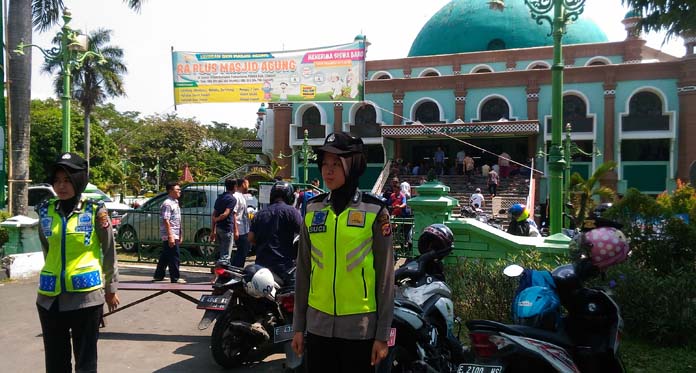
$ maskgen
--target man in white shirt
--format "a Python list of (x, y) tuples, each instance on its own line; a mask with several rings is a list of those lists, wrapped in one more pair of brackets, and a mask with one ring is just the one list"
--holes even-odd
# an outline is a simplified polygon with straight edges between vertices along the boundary
[(481, 193), (481, 189), (476, 187), (475, 192), (475, 193), (471, 195), (469, 202), (469, 205), (473, 207), (474, 205), (478, 205), (478, 208), (483, 208), (484, 206), (484, 197)]
[(249, 182), (246, 178), (236, 180), (236, 190), (233, 196), (234, 196), (237, 201), (234, 211), (236, 223), (235, 226), (234, 238), (236, 251), (231, 263), (233, 266), (244, 267), (245, 261), (250, 248), (248, 237), (250, 227), (250, 223), (247, 210), (247, 204), (245, 194), (248, 192)]
[(407, 199), (410, 199), (411, 197), (411, 187), (409, 183), (405, 180), (401, 182), (400, 187), (401, 192), (405, 195)]

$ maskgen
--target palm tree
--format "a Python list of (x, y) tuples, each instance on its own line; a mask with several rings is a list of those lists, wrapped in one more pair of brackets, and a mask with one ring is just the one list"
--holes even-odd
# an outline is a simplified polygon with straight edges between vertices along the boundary
[[(100, 53), (104, 56), (105, 62), (101, 62), (96, 59), (87, 59), (79, 69), (75, 69), (70, 73), (74, 77), (72, 84), (73, 97), (79, 101), (84, 113), (84, 154), (89, 166), (90, 160), (90, 117), (96, 105), (102, 103), (108, 97), (124, 96), (125, 92), (123, 84), (123, 74), (128, 71), (123, 61), (123, 50), (117, 46), (107, 45), (111, 40), (112, 30), (99, 29), (88, 34), (88, 45), (89, 51)], [(43, 72), (53, 73), (61, 71), (61, 61), (55, 61), (45, 62), (42, 68)], [(55, 79), (55, 92), (60, 97), (63, 92), (62, 75), (58, 74)], [(56, 47), (60, 46), (61, 40), (57, 37), (52, 40)]]
[(572, 217), (576, 227), (580, 227), (587, 216), (592, 204), (592, 197), (596, 196), (602, 199), (612, 199), (615, 195), (615, 191), (610, 188), (598, 185), (605, 174), (612, 171), (616, 168), (616, 162), (610, 161), (600, 165), (586, 181), (577, 171), (571, 176), (569, 186), (569, 192), (573, 197), (580, 199), (574, 209), (578, 212)]
[[(9, 115), (10, 121), (8, 127), (10, 135), (8, 146), (9, 171), (8, 180), (13, 180), (9, 185), (10, 206), (9, 211), (13, 214), (27, 215), (27, 198), (29, 178), (30, 132), (30, 122), (29, 111), (31, 95), (31, 63), (32, 53), (28, 48), (23, 56), (8, 52), (9, 63), (8, 78), (9, 108)], [(7, 28), (8, 44), (8, 50), (13, 50), (20, 42), (31, 43), (32, 36), (31, 19), (31, 0), (14, 0), (9, 3)]]
[[(10, 211), (14, 214), (26, 214), (28, 184), (29, 180), (30, 132), (30, 121), (29, 110), (31, 98), (31, 52), (28, 48), (23, 56), (13, 54), (9, 55), (8, 79), (11, 83), (8, 90), (10, 107), (9, 114), (10, 149), (8, 156), (11, 165), (8, 180), (14, 180), (10, 185)], [(7, 38), (7, 50), (13, 50), (21, 42), (32, 44), (32, 24), (38, 31), (45, 31), (57, 22), (64, 7), (63, 0), (11, 0), (8, 9)], [(123, 0), (132, 10), (139, 11), (144, 0)]]

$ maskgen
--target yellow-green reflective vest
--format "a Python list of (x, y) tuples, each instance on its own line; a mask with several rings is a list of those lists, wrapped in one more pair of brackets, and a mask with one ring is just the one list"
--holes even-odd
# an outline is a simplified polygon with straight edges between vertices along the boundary
[(40, 274), (38, 293), (50, 296), (58, 296), (62, 291), (73, 292), (89, 292), (103, 287), (100, 242), (95, 230), (96, 217), (99, 205), (91, 201), (81, 201), (82, 206), (78, 213), (74, 213), (68, 218), (64, 217), (57, 213), (55, 209), (57, 200), (53, 199), (39, 208), (40, 227), (49, 244), (49, 249), (45, 260), (45, 264)]
[(311, 240), (311, 264), (309, 305), (322, 312), (334, 315), (347, 315), (376, 312), (374, 256), (372, 250), (372, 227), (379, 211), (361, 210), (350, 207), (337, 216), (327, 205), (320, 210), (306, 212), (305, 221)]

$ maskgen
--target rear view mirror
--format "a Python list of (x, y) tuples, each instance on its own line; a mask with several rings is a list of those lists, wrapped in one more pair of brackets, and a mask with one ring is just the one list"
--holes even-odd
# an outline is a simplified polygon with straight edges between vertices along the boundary
[(506, 214), (507, 212), (507, 210), (505, 209), (500, 209), (498, 213), (501, 214)]
[(524, 270), (524, 268), (516, 264), (512, 264), (512, 265), (507, 266), (503, 271), (504, 274), (509, 277), (516, 277), (520, 275), (521, 275)]

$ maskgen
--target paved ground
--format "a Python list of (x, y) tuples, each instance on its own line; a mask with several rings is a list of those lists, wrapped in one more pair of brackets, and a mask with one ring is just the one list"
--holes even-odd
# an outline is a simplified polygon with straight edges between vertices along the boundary
[[(209, 349), (209, 344), (212, 327), (203, 331), (198, 330), (197, 325), (203, 312), (196, 309), (194, 304), (172, 294), (164, 294), (106, 318), (107, 326), (101, 330), (99, 345), (99, 372), (211, 372), (224, 371), (212, 359)], [(0, 282), (0, 324), (3, 330), (0, 334), (0, 372), (40, 372), (44, 370), (43, 344), (35, 303), (37, 279)], [(236, 370), (234, 372), (281, 372), (284, 355), (272, 355), (263, 362)], [(145, 266), (121, 266), (121, 280), (146, 280), (152, 277), (153, 269)], [(192, 282), (207, 282), (211, 276), (200, 269), (184, 270), (182, 275)], [(122, 291), (118, 294), (123, 304), (149, 293), (140, 291)], [(202, 293), (190, 293), (197, 298)]]

